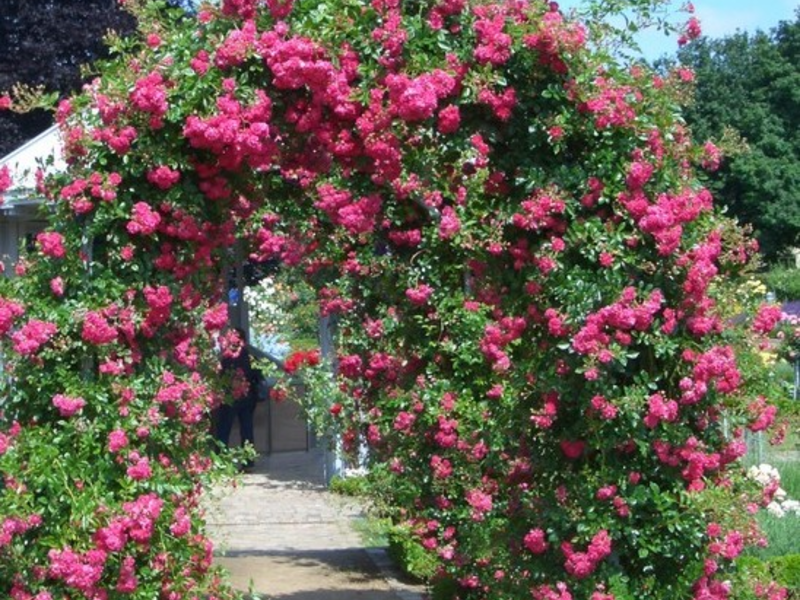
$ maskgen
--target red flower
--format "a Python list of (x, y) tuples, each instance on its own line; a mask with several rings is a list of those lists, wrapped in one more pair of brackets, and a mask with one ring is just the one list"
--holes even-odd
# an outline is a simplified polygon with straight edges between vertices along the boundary
[(134, 205), (131, 219), (126, 226), (127, 230), (129, 234), (149, 235), (153, 234), (158, 227), (161, 221), (161, 216), (155, 211), (145, 202), (139, 202)]
[(102, 345), (114, 342), (117, 338), (117, 330), (109, 324), (104, 315), (98, 311), (89, 311), (84, 319), (82, 331), (82, 339), (94, 345)]
[(319, 350), (312, 350), (310, 351), (297, 351), (289, 355), (284, 362), (284, 370), (291, 375), (304, 366), (312, 367), (318, 365), (320, 361), (320, 355)]
[(540, 527), (529, 531), (524, 538), (524, 545), (529, 551), (535, 554), (542, 554), (547, 550), (548, 546), (546, 539), (545, 533)]
[(15, 351), (20, 354), (25, 356), (35, 354), (57, 331), (57, 327), (55, 324), (33, 319), (27, 323), (18, 331), (12, 335), (12, 339)]
[(177, 184), (180, 179), (181, 175), (180, 171), (171, 169), (168, 167), (162, 165), (147, 173), (147, 180), (157, 187), (163, 190), (167, 190)]
[(410, 288), (406, 290), (405, 294), (411, 303), (420, 306), (425, 305), (434, 291), (432, 287), (426, 284), (421, 284), (414, 288)]
[(0, 201), (2, 201), (2, 193), (8, 190), (11, 186), (13, 182), (10, 173), (9, 167), (6, 165), (0, 168)]
[(24, 308), (18, 303), (2, 298), (0, 298), (0, 335), (5, 335), (11, 328), (15, 320), (25, 312)]
[(579, 458), (582, 454), (586, 445), (585, 441), (576, 440), (578, 441), (562, 440), (560, 443), (560, 447), (563, 453), (568, 459), (573, 460)]

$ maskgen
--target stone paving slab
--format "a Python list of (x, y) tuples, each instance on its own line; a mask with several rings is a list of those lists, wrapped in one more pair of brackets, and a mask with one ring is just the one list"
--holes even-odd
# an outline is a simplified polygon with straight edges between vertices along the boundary
[(383, 549), (365, 549), (359, 536), (352, 527), (353, 520), (363, 515), (358, 503), (329, 493), (324, 484), (322, 451), (314, 450), (260, 457), (253, 473), (243, 475), (235, 486), (214, 490), (206, 504), (209, 532), (215, 544), (215, 562), (229, 571), (231, 581), (236, 588), (256, 594), (261, 598), (273, 600), (422, 600), (424, 588), (400, 580)]

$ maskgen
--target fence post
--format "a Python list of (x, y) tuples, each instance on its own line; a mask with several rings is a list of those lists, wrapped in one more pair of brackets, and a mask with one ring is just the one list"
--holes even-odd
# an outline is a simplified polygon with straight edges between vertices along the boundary
[[(343, 472), (345, 467), (342, 455), (341, 446), (341, 441), (338, 437), (333, 440), (323, 440), (324, 452), (324, 475), (325, 481), (329, 484), (333, 476), (339, 475)], [(331, 368), (336, 372), (334, 336), (335, 320), (328, 316), (321, 316), (319, 320), (319, 336), (321, 355), (331, 361)]]

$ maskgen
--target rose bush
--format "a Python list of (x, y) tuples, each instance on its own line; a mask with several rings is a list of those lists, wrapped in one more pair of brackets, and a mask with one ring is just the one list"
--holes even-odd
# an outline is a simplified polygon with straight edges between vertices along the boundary
[[(140, 19), (141, 37), (115, 41), (119, 57), (101, 67), (102, 76), (57, 109), (69, 170), (43, 183), (53, 223), (2, 300), (0, 319), (8, 370), (0, 438), (2, 544), (0, 591), (14, 598), (191, 598), (228, 596), (213, 572), (197, 506), (199, 485), (213, 462), (204, 453), (204, 418), (219, 396), (212, 345), (226, 321), (224, 263), (236, 237), (246, 242), (253, 261), (277, 260), (304, 273), (317, 290), (322, 313), (337, 318), (339, 395), (332, 411), (312, 407), (354, 452), (365, 442), (396, 522), (441, 561), (435, 589), (441, 598), (628, 599), (725, 599), (742, 593), (785, 597), (774, 585), (732, 587), (733, 559), (759, 536), (748, 510), (763, 501), (739, 468), (745, 428), (766, 429), (774, 417), (766, 401), (775, 388), (758, 355), (773, 321), (767, 311), (743, 323), (726, 298), (757, 249), (731, 222), (718, 214), (696, 171), (720, 160), (714, 144), (694, 145), (679, 113), (692, 77), (686, 70), (660, 74), (614, 58), (602, 31), (563, 17), (556, 4), (536, 1), (228, 0), (168, 24), (160, 4), (125, 0)], [(665, 3), (634, 0), (616, 5), (644, 10)], [(743, 297), (744, 314), (756, 315), (757, 298)], [(683, 41), (699, 34), (692, 20)]]
[(775, 334), (779, 341), (778, 350), (780, 355), (789, 362), (796, 362), (800, 356), (800, 319), (797, 315), (787, 314), (783, 313), (781, 317), (781, 321), (776, 328), (777, 332)]

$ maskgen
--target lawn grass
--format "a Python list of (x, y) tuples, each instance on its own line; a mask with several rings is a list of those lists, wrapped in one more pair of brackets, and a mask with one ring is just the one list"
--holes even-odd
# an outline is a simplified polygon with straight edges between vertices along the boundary
[(361, 539), (365, 547), (370, 548), (386, 548), (389, 544), (389, 532), (391, 528), (391, 524), (388, 519), (381, 518), (367, 514), (367, 516), (355, 519), (353, 522), (353, 527)]
[(800, 546), (798, 542), (800, 538), (800, 516), (792, 514), (779, 518), (763, 511), (756, 517), (763, 532), (768, 541), (768, 546), (764, 548), (748, 548), (746, 553), (762, 560), (800, 553)]

